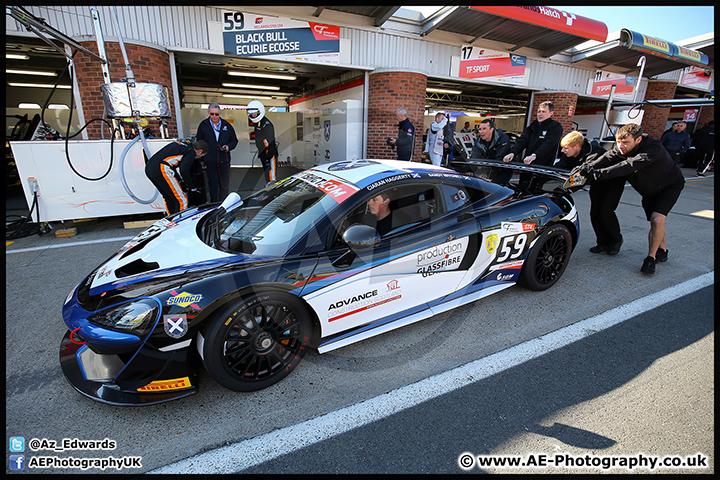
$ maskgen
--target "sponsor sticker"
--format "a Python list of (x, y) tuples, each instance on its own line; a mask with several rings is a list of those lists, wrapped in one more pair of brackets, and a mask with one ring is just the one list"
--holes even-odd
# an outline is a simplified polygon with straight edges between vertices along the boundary
[(502, 222), (500, 227), (504, 230), (509, 233), (517, 233), (531, 231), (535, 230), (535, 224), (530, 223), (512, 222)]
[(167, 300), (166, 304), (170, 306), (191, 307), (198, 310), (201, 308), (196, 304), (201, 301), (204, 295), (198, 294), (193, 294), (188, 292), (184, 292), (179, 294), (174, 290), (171, 291), (172, 296)]
[(357, 188), (346, 183), (341, 182), (337, 180), (325, 178), (316, 172), (304, 171), (296, 175), (296, 177), (305, 182), (310, 184), (315, 187), (324, 192), (338, 203), (341, 203), (358, 191)]
[(180, 314), (178, 315), (164, 315), (163, 318), (164, 327), (166, 334), (172, 338), (178, 339), (185, 335), (188, 331), (187, 318), (185, 314)]
[(168, 380), (154, 381), (143, 387), (136, 390), (139, 392), (153, 392), (175, 390), (189, 388), (192, 386), (189, 377)]
[(417, 273), (421, 274), (424, 278), (443, 271), (450, 271), (458, 269), (467, 250), (468, 237), (465, 237), (460, 239), (452, 241), (418, 252), (416, 259)]
[(376, 288), (353, 296), (345, 299), (341, 299), (330, 304), (328, 308), (328, 323), (357, 313), (359, 313), (402, 298), (402, 291), (398, 280), (392, 280), (386, 284), (386, 290), (383, 292)]
[(486, 248), (489, 254), (493, 253), (497, 247), (498, 241), (498, 235), (496, 234), (492, 234), (487, 237), (486, 242)]

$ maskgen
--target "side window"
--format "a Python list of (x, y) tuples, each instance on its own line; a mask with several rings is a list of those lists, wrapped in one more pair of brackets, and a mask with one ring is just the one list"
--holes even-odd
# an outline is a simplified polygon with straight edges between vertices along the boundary
[(422, 224), (429, 224), (430, 220), (439, 214), (441, 202), (438, 192), (433, 185), (411, 184), (413, 185), (398, 185), (382, 190), (373, 191), (365, 201), (359, 205), (343, 218), (339, 225), (337, 238), (333, 244), (342, 245), (342, 235), (347, 228), (354, 224), (362, 224), (371, 226), (377, 230), (383, 238), (400, 234)]
[(466, 186), (448, 185), (442, 185), (443, 198), (448, 211), (455, 210), (482, 199), (488, 195), (488, 192), (475, 188)]

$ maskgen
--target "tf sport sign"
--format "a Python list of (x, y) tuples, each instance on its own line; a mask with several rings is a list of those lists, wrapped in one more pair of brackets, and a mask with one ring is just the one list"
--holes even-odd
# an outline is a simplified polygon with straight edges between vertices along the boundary
[(225, 54), (243, 57), (262, 57), (268, 59), (318, 62), (322, 63), (339, 64), (340, 27), (310, 22), (306, 22), (264, 15), (257, 15), (234, 11), (223, 11), (223, 44)]

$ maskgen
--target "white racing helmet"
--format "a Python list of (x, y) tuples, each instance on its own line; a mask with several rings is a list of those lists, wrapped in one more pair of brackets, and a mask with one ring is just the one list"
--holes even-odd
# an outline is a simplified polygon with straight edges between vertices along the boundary
[(247, 112), (251, 121), (254, 123), (259, 123), (265, 114), (265, 108), (261, 101), (253, 100), (248, 103), (247, 108)]

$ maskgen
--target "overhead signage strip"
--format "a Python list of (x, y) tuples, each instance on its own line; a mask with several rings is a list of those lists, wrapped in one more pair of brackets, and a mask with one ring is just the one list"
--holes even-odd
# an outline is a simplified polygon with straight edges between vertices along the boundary
[(620, 39), (621, 44), (632, 50), (636, 50), (676, 61), (682, 63), (702, 67), (707, 67), (709, 63), (708, 56), (700, 52), (682, 47), (666, 41), (645, 35), (626, 29), (622, 29)]

